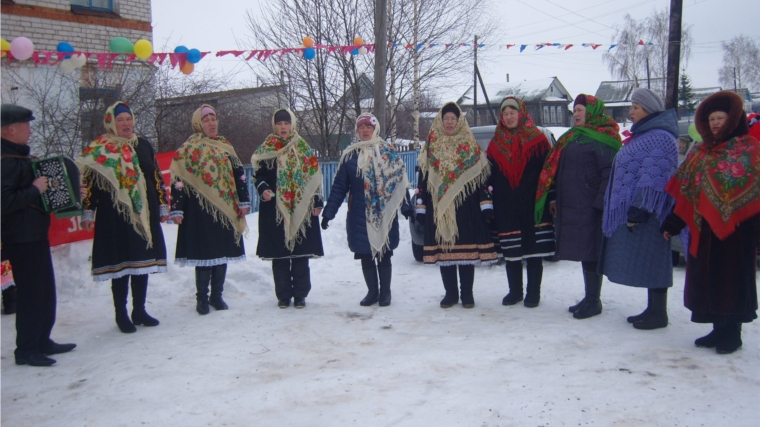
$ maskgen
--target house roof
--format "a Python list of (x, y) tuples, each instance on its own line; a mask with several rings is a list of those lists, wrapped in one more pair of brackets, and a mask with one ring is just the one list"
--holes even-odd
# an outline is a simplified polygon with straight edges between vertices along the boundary
[[(601, 82), (595, 94), (595, 97), (603, 101), (607, 107), (614, 103), (624, 103), (622, 105), (630, 105), (630, 98), (634, 89), (645, 86), (646, 80), (639, 80), (637, 85), (634, 80), (625, 80), (621, 81), (605, 81)], [(665, 79), (661, 78), (652, 78), (649, 82), (664, 83)]]
[[(521, 99), (526, 103), (538, 101), (562, 101), (571, 102), (573, 98), (555, 76), (545, 78), (508, 83), (492, 84), (485, 84), (488, 97), (491, 102), (499, 102), (505, 97), (511, 95)], [(470, 86), (467, 90), (458, 100), (459, 106), (471, 106), (473, 103), (473, 86)], [(485, 99), (479, 86), (478, 91), (479, 105)]]
[(221, 99), (230, 98), (275, 90), (286, 91), (287, 87), (280, 85), (273, 86), (267, 86), (229, 90), (223, 91), (204, 93), (172, 98), (162, 98), (156, 99), (157, 102), (164, 105), (199, 101), (212, 102)]

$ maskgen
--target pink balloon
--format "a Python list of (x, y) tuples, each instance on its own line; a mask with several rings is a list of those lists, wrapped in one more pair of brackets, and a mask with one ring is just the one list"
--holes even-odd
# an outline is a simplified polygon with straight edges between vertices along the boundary
[(22, 37), (16, 37), (10, 44), (10, 51), (14, 58), (22, 61), (30, 58), (34, 51), (34, 45), (31, 40), (25, 37), (21, 36)]

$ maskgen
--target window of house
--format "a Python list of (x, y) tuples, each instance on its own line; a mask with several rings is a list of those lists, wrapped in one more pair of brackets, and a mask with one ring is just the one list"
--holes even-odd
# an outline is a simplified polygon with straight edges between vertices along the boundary
[(543, 109), (543, 124), (547, 124), (550, 123), (550, 115), (549, 108), (548, 106), (544, 106)]
[(550, 119), (549, 123), (553, 124), (556, 123), (556, 111), (555, 107), (551, 106), (553, 107), (549, 107), (550, 111)]
[(114, 0), (71, 0), (71, 6), (74, 8), (81, 8), (99, 11), (112, 12), (114, 11)]

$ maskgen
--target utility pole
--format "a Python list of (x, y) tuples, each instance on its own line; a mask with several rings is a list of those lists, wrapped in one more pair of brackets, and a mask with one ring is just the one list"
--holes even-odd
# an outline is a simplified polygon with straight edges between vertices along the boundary
[(733, 67), (733, 73), (734, 89), (735, 93), (737, 90), (737, 86), (736, 71), (736, 67)]
[(666, 109), (675, 108), (677, 113), (678, 103), (678, 90), (681, 46), (682, 26), (682, 0), (671, 0), (670, 5), (669, 45), (668, 50), (666, 98), (665, 103)]
[(375, 0), (375, 56), (374, 79), (374, 111), (380, 127), (380, 136), (384, 138), (385, 133), (386, 113), (386, 90), (387, 52), (387, 0)]
[(478, 126), (478, 113), (477, 90), (477, 77), (478, 73), (477, 66), (477, 55), (478, 37), (479, 36), (475, 35), (474, 40), (474, 61), (473, 84), (473, 126)]
[(647, 89), (651, 89), (650, 80), (650, 73), (649, 60), (649, 56), (647, 52), (646, 62), (646, 66), (647, 84)]
[(419, 12), (418, 14), (418, 0), (413, 0), (413, 42), (414, 46), (413, 53), (413, 101), (414, 105), (413, 118), (414, 119), (413, 134), (414, 145), (417, 150), (420, 146), (419, 133), (419, 124), (420, 120), (419, 103), (420, 90), (419, 83), (419, 52), (417, 48), (418, 44)]
[[(395, 60), (395, 53), (392, 53), (388, 65), (390, 69), (390, 105), (391, 119), (390, 128), (388, 132), (392, 144), (395, 145), (397, 137), (397, 118), (396, 83)], [(393, 15), (392, 4), (388, 1), (388, 19), (392, 24), (393, 20)], [(393, 34), (392, 25), (388, 32), (388, 33)]]

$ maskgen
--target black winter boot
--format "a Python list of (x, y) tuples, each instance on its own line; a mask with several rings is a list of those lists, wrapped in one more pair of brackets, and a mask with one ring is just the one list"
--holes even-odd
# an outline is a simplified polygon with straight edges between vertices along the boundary
[(568, 311), (572, 313), (574, 313), (584, 304), (586, 299), (584, 298), (576, 304), (568, 307)]
[(112, 279), (112, 292), (115, 310), (115, 320), (117, 325), (121, 332), (126, 333), (132, 333), (136, 332), (136, 328), (129, 318), (127, 307), (127, 299), (129, 288), (129, 276), (124, 276), (116, 279)]
[(469, 309), (475, 306), (473, 293), (474, 279), (474, 266), (470, 265), (466, 265), (464, 266), (458, 266), (461, 295), (461, 299), (463, 307)]
[(509, 290), (508, 294), (502, 299), (502, 305), (508, 306), (517, 304), (518, 302), (523, 301), (523, 270), (521, 261), (506, 261), (506, 268)]
[(719, 354), (730, 354), (742, 347), (741, 332), (741, 323), (728, 323), (724, 328), (716, 346), (716, 352)]
[(196, 302), (197, 300), (196, 309), (197, 313), (201, 315), (205, 315), (209, 313), (209, 286), (212, 274), (212, 271), (210, 267), (195, 267), (196, 291)]
[(577, 319), (583, 319), (595, 316), (602, 312), (602, 304), (600, 298), (603, 276), (598, 274), (594, 271), (583, 270), (585, 289), (585, 293), (586, 293), (583, 304), (573, 313), (573, 317)]
[(212, 266), (211, 273), (211, 278), (210, 282), (211, 288), (211, 295), (209, 299), (209, 304), (217, 310), (227, 310), (228, 306), (222, 297), (227, 268), (227, 264)]
[(650, 290), (651, 294), (651, 304), (648, 311), (642, 319), (633, 323), (634, 328), (642, 330), (649, 330), (667, 327), (668, 323), (667, 306), (667, 288), (662, 289)]
[(713, 330), (707, 335), (699, 338), (695, 340), (695, 346), (702, 348), (715, 348), (720, 340), (721, 338), (724, 327), (716, 323), (713, 323)]
[(386, 266), (385, 262), (378, 265), (378, 272), (380, 284), (379, 301), (379, 307), (385, 307), (391, 305), (391, 289), (392, 267), (389, 259)]
[(627, 322), (630, 323), (634, 323), (645, 318), (647, 315), (649, 311), (652, 304), (652, 289), (648, 289), (647, 291), (648, 295), (647, 302), (647, 306), (645, 310), (641, 313), (637, 315), (627, 317)]
[(542, 279), (543, 267), (541, 262), (541, 258), (532, 258), (528, 260), (527, 271), (527, 284), (526, 295), (524, 301), (524, 306), (530, 308), (534, 308), (538, 306), (540, 301), (540, 292)]
[(370, 306), (378, 302), (379, 298), (378, 283), (378, 271), (374, 259), (369, 256), (366, 256), (361, 259), (362, 270), (368, 291), (365, 297), (361, 300), (360, 305), (363, 306)]
[(440, 308), (449, 308), (458, 303), (459, 301), (459, 296), (457, 280), (457, 266), (446, 266), (440, 268), (443, 284), (446, 292), (444, 297), (440, 303)]
[(2, 296), (3, 314), (9, 315), (16, 313), (16, 286), (12, 286), (2, 291)]
[(131, 282), (133, 301), (133, 310), (131, 316), (132, 321), (134, 325), (142, 325), (150, 327), (159, 325), (159, 321), (148, 314), (145, 307), (147, 296), (148, 277), (146, 273), (145, 275), (131, 275)]

